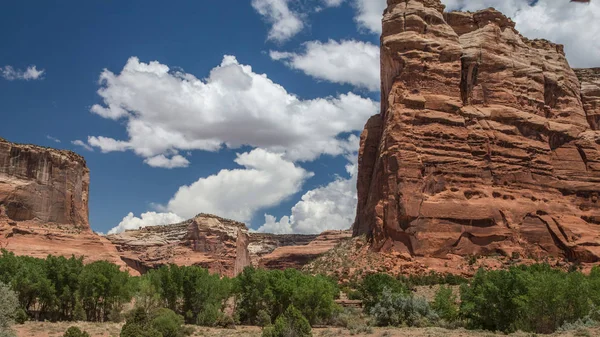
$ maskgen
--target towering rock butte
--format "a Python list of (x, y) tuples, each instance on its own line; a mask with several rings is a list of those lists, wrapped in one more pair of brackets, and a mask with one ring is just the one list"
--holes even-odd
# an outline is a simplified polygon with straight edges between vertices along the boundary
[(357, 216), (353, 229), (353, 235), (367, 234), (375, 250), (396, 252), (416, 257), (446, 257), (450, 255), (480, 255), (496, 254), (540, 257), (553, 256), (579, 262), (598, 262), (600, 254), (600, 71), (596, 69), (571, 70), (561, 46), (544, 40), (530, 40), (518, 34), (512, 21), (493, 8), (475, 12), (445, 12), (440, 0), (388, 0), (388, 7), (384, 14), (381, 42), (381, 113), (368, 121), (360, 139)]
[(84, 158), (72, 152), (31, 145), (14, 144), (0, 138), (0, 246), (19, 255), (29, 255), (37, 257), (45, 257), (49, 254), (68, 256), (84, 256), (86, 261), (107, 260), (124, 266), (120, 259), (114, 246), (108, 241), (92, 232), (88, 220), (89, 171)]

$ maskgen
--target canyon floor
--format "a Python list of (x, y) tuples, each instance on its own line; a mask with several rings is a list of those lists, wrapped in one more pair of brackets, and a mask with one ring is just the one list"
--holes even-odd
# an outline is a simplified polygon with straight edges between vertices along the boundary
[[(355, 336), (390, 337), (394, 336), (421, 337), (443, 336), (454, 337), (497, 336), (506, 336), (508, 335), (483, 331), (472, 331), (461, 329), (451, 330), (440, 328), (374, 328), (367, 332), (359, 332), (337, 327), (317, 328), (313, 329), (314, 337)], [(62, 322), (58, 323), (40, 322), (29, 322), (23, 325), (16, 326), (17, 337), (61, 337), (70, 326), (77, 326), (87, 331), (91, 336), (106, 337), (118, 336), (122, 324), (110, 323), (76, 323)], [(201, 327), (197, 327), (193, 336), (220, 337), (236, 336), (241, 337), (261, 337), (261, 331), (260, 327), (239, 326), (234, 329), (221, 329)], [(553, 334), (548, 336), (574, 337), (579, 336), (600, 336), (600, 328), (583, 328), (578, 330)], [(537, 336), (534, 334), (519, 332), (507, 336), (519, 337)]]

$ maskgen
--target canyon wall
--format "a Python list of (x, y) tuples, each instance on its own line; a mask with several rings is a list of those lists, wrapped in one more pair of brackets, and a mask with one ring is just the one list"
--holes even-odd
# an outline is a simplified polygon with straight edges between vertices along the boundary
[(14, 144), (0, 138), (0, 206), (4, 215), (13, 221), (40, 220), (38, 221), (65, 224), (84, 229), (89, 229), (88, 216), (89, 173), (84, 158), (70, 151), (57, 150), (38, 146)]
[(247, 266), (251, 266), (272, 269), (299, 268), (323, 253), (329, 250), (342, 240), (351, 236), (349, 231), (336, 231), (326, 232), (320, 235), (282, 235), (255, 233), (250, 233), (243, 223), (208, 214), (200, 214), (194, 218), (178, 224), (146, 227), (138, 230), (131, 230), (107, 237), (117, 248), (122, 259), (129, 267), (141, 273), (169, 264), (202, 266), (213, 272), (229, 276), (236, 276)]
[(444, 13), (444, 7), (439, 0), (389, 0), (384, 15), (381, 42), (381, 113), (368, 121), (362, 134), (359, 154), (358, 205), (353, 235), (368, 235), (374, 249), (424, 257), (446, 257), (450, 254), (462, 255), (551, 256), (578, 262), (597, 262), (600, 257), (600, 134), (598, 127), (600, 93), (598, 69), (573, 70), (568, 64), (562, 46), (543, 40), (530, 40), (520, 35), (511, 20), (492, 8), (472, 13), (458, 12)]
[(0, 138), (0, 247), (16, 254), (44, 258), (50, 254), (60, 256), (83, 256), (86, 263), (105, 259), (126, 268), (114, 246), (107, 240), (91, 231), (88, 219), (89, 171), (83, 158), (71, 151), (59, 150), (32, 145), (14, 144)]

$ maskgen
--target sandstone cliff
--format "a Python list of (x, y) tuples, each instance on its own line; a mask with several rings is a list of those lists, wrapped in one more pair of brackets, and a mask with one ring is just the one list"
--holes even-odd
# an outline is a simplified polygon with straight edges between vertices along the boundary
[(0, 246), (19, 255), (26, 255), (43, 258), (50, 254), (70, 257), (72, 255), (83, 256), (86, 262), (105, 260), (124, 266), (113, 245), (108, 241), (92, 232), (89, 226), (88, 216), (89, 171), (84, 158), (72, 152), (31, 145), (14, 144), (0, 138)]
[(164, 226), (153, 226), (125, 232), (107, 237), (117, 248), (122, 260), (130, 267), (141, 273), (165, 265), (172, 264), (189, 266), (196, 265), (204, 267), (215, 273), (229, 276), (233, 276), (242, 271), (244, 267), (250, 264), (250, 259), (247, 251), (248, 237), (246, 226), (242, 223), (206, 214), (200, 214), (195, 217), (180, 223)]
[(304, 266), (324, 253), (334, 248), (338, 244), (351, 237), (351, 231), (337, 231), (333, 230), (324, 232), (318, 235), (287, 235), (267, 234), (251, 233), (250, 238), (251, 242), (248, 248), (252, 257), (254, 266), (270, 269), (284, 269), (291, 268), (300, 269)]
[(30, 145), (24, 145), (14, 144), (0, 138), (0, 205), (7, 217), (14, 221), (21, 221), (37, 219), (43, 222), (50, 222), (67, 224), (84, 229), (89, 229), (88, 216), (89, 173), (85, 160), (82, 157), (70, 151), (62, 151)]
[(474, 13), (443, 12), (444, 7), (439, 0), (388, 0), (388, 7), (384, 14), (381, 42), (381, 114), (371, 117), (360, 139), (357, 216), (353, 229), (354, 235), (366, 234), (377, 251), (396, 252), (414, 257), (446, 257), (453, 255), (553, 256), (580, 262), (597, 262), (600, 256), (600, 133), (598, 129), (599, 103), (598, 70), (578, 70), (579, 79), (566, 60), (562, 46), (543, 40), (529, 40), (518, 33), (513, 22), (492, 8)]
[(125, 232), (107, 237), (117, 248), (122, 260), (130, 267), (141, 273), (168, 264), (203, 266), (213, 272), (231, 276), (238, 275), (247, 265), (272, 269), (299, 268), (326, 251), (331, 249), (342, 240), (350, 237), (350, 232), (338, 231), (326, 232), (320, 235), (282, 235), (255, 233), (249, 233), (245, 224), (208, 214), (200, 214), (194, 218), (181, 223), (164, 226), (154, 226)]

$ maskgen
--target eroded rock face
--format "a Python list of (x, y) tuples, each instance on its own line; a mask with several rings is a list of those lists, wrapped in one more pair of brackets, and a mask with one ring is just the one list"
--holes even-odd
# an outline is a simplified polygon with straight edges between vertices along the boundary
[(247, 266), (251, 266), (272, 269), (299, 268), (333, 247), (342, 240), (351, 236), (349, 231), (336, 231), (326, 232), (320, 235), (282, 235), (255, 233), (249, 233), (245, 224), (208, 214), (200, 214), (194, 218), (178, 224), (148, 227), (107, 236), (108, 240), (116, 246), (123, 261), (130, 267), (141, 273), (168, 264), (201, 266), (221, 275), (234, 276), (240, 273)]
[(344, 240), (351, 238), (351, 231), (337, 231), (333, 230), (324, 232), (318, 235), (286, 235), (266, 234), (250, 233), (250, 244), (248, 248), (253, 259), (253, 265), (259, 267), (269, 269), (285, 269), (292, 268), (299, 269), (324, 253), (332, 249)]
[(52, 255), (69, 257), (73, 256), (83, 256), (86, 263), (101, 260), (106, 260), (126, 268), (114, 246), (107, 240), (91, 231), (88, 220), (89, 171), (83, 158), (73, 152), (30, 145), (14, 144), (0, 138), (0, 247), (20, 255), (25, 255), (42, 258)]
[(440, 0), (388, 0), (388, 7), (384, 15), (381, 45), (382, 113), (370, 119), (362, 135), (359, 155), (358, 204), (354, 235), (367, 234), (377, 251), (394, 251), (420, 257), (445, 257), (450, 254), (465, 255), (512, 254), (516, 252), (523, 256), (554, 256), (580, 262), (596, 262), (600, 257), (600, 135), (597, 130), (598, 103), (597, 70), (577, 70), (582, 83), (567, 63), (562, 46), (543, 40), (528, 40), (518, 33), (513, 22), (497, 11), (489, 9), (473, 13), (444, 13)]
[(123, 261), (130, 267), (142, 273), (161, 266), (171, 264), (188, 266), (195, 265), (204, 267), (215, 273), (230, 276), (234, 276), (250, 263), (249, 256), (246, 248), (249, 241), (246, 226), (242, 223), (207, 214), (200, 214), (194, 218), (181, 223), (164, 226), (154, 226), (107, 236), (107, 239), (117, 247)]
[(82, 157), (70, 151), (57, 150), (31, 145), (14, 144), (0, 138), (0, 205), (4, 214), (13, 221), (38, 220), (42, 222), (50, 222), (70, 225), (89, 230), (88, 215), (89, 171), (85, 161)]
[(582, 101), (587, 118), (590, 125), (593, 130), (600, 130), (600, 68), (594, 68), (590, 69), (574, 69), (581, 83), (581, 95)]

